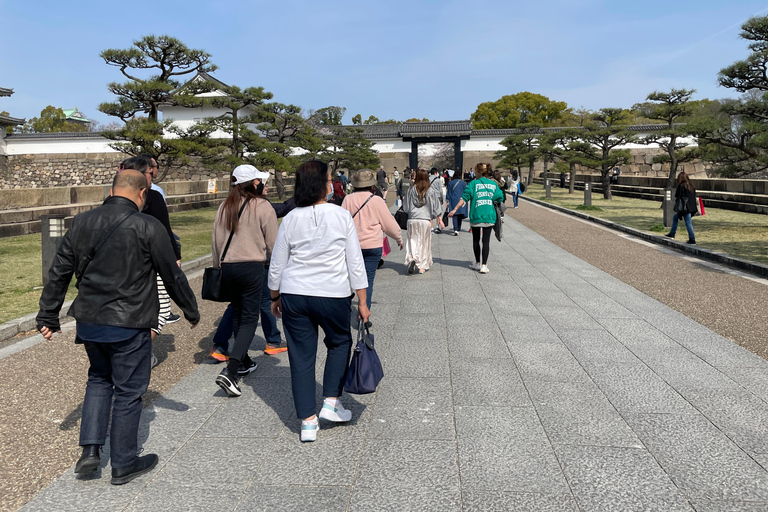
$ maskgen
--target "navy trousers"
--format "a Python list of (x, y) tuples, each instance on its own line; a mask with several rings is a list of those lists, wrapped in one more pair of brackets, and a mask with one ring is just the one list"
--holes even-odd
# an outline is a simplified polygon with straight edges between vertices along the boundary
[(316, 413), (315, 392), (315, 366), (318, 342), (318, 327), (322, 328), (325, 334), (324, 342), (327, 349), (327, 354), (323, 380), (323, 397), (341, 397), (350, 357), (352, 344), (350, 324), (351, 297), (341, 298), (332, 298), (287, 294), (282, 294), (281, 299), (283, 314), (283, 324), (286, 331), (294, 402), (299, 420), (308, 418)]
[(90, 361), (90, 365), (83, 407), (79, 442), (81, 446), (105, 444), (110, 415), (112, 413), (112, 423), (110, 435), (111, 464), (113, 468), (123, 468), (134, 464), (138, 450), (138, 429), (142, 408), (142, 396), (146, 391), (150, 382), (151, 364), (151, 338), (150, 329), (145, 329), (129, 340), (113, 343), (105, 343), (83, 342)]

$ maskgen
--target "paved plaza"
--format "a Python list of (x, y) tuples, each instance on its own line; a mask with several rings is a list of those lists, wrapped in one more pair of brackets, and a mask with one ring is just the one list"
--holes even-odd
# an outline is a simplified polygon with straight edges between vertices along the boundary
[[(155, 471), (121, 487), (109, 486), (110, 467), (103, 464), (97, 478), (77, 481), (71, 469), (31, 500), (22, 510), (121, 510), (492, 511), (768, 511), (768, 362), (574, 256), (508, 217), (503, 242), (491, 241), (490, 274), (482, 275), (467, 268), (472, 256), (471, 234), (433, 236), (434, 267), (424, 275), (406, 276), (402, 252), (394, 251), (376, 277), (372, 313), (377, 348), (386, 373), (376, 395), (346, 395), (342, 401), (354, 414), (348, 425), (322, 424), (316, 443), (301, 444), (291, 396), (288, 356), (258, 356), (259, 369), (243, 381), (243, 397), (228, 399), (213, 381), (222, 366), (203, 363), (144, 410), (140, 435), (144, 453), (159, 453), (161, 462)], [(318, 405), (324, 351), (318, 353)]]

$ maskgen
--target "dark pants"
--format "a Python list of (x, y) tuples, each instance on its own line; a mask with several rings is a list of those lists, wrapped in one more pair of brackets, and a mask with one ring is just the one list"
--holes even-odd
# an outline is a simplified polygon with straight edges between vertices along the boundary
[(481, 247), (480, 243), (481, 233), (482, 231), (482, 264), (486, 265), (489, 255), (489, 251), (490, 239), (493, 228), (492, 226), (488, 227), (472, 227), (473, 241), (473, 249), (476, 262), (481, 262)]
[(452, 217), (453, 221), (453, 225), (454, 231), (458, 232), (461, 231), (461, 227), (464, 216), (459, 214), (456, 214)]
[(518, 207), (519, 195), (518, 193), (512, 193), (513, 199), (514, 207)]
[(379, 262), (382, 258), (383, 248), (377, 248), (373, 249), (362, 249), (362, 254), (367, 275), (368, 284), (366, 301), (368, 309), (370, 309), (375, 275)]
[(331, 298), (286, 294), (282, 294), (283, 324), (286, 331), (294, 402), (298, 418), (307, 419), (316, 413), (315, 390), (315, 367), (318, 339), (318, 327), (322, 328), (325, 334), (324, 342), (327, 349), (327, 354), (323, 380), (323, 397), (341, 397), (352, 347), (350, 320), (351, 298)]
[(691, 219), (691, 213), (686, 213), (681, 215), (680, 213), (674, 213), (673, 220), (670, 232), (670, 234), (674, 236), (677, 230), (679, 220), (682, 216), (688, 233), (689, 240), (695, 240), (695, 236)]
[[(265, 340), (269, 343), (276, 345), (281, 343), (281, 334), (277, 326), (277, 320), (271, 312), (270, 292), (266, 284), (269, 268), (265, 265), (262, 289), (262, 294), (260, 304), (260, 316), (262, 328)], [(230, 303), (225, 311), (220, 321), (216, 332), (213, 339), (214, 348), (219, 348), (224, 353), (228, 353), (228, 341), (234, 331), (234, 311)]]
[(233, 322), (233, 328), (235, 335), (235, 340), (228, 363), (228, 368), (231, 373), (236, 372), (240, 362), (245, 360), (256, 329), (258, 325), (262, 292), (263, 274), (263, 262), (242, 262), (240, 263), (222, 263), (222, 287), (232, 294)]
[(138, 450), (138, 429), (142, 408), (142, 396), (146, 391), (150, 382), (151, 362), (151, 338), (150, 329), (145, 329), (129, 340), (113, 343), (105, 343), (83, 342), (90, 362), (82, 415), (79, 445), (105, 445), (111, 411), (112, 421), (110, 436), (111, 464), (113, 468), (124, 468), (134, 464)]

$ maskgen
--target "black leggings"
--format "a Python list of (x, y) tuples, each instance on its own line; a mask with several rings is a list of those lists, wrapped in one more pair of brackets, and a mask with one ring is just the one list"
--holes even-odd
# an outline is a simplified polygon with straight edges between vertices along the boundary
[(473, 226), (472, 228), (473, 244), (473, 248), (476, 262), (480, 262), (481, 258), (481, 248), (480, 243), (481, 229), (482, 231), (482, 263), (483, 265), (487, 264), (489, 253), (490, 238), (493, 230), (493, 226), (483, 227), (482, 228)]

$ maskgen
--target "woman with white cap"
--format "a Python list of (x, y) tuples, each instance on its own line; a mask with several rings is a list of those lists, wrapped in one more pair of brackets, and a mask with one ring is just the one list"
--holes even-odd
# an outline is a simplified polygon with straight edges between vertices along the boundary
[(376, 271), (382, 256), (384, 234), (395, 240), (402, 251), (403, 245), (401, 230), (388, 208), (384, 199), (375, 195), (377, 180), (373, 172), (367, 169), (361, 169), (354, 174), (352, 178), (353, 193), (345, 197), (341, 207), (349, 211), (351, 215), (356, 228), (362, 253), (368, 281), (368, 285), (366, 299), (369, 310), (371, 306), (373, 286)]
[(239, 379), (255, 370), (257, 364), (248, 357), (248, 350), (259, 320), (264, 264), (274, 245), (278, 229), (276, 214), (269, 201), (261, 196), (270, 173), (260, 171), (251, 165), (240, 165), (233, 170), (230, 180), (232, 185), (228, 197), (219, 208), (214, 222), (212, 242), (213, 267), (221, 267), (222, 273), (221, 287), (230, 295), (234, 314), (235, 341), (226, 366), (216, 379), (216, 383), (230, 396), (240, 396)]

